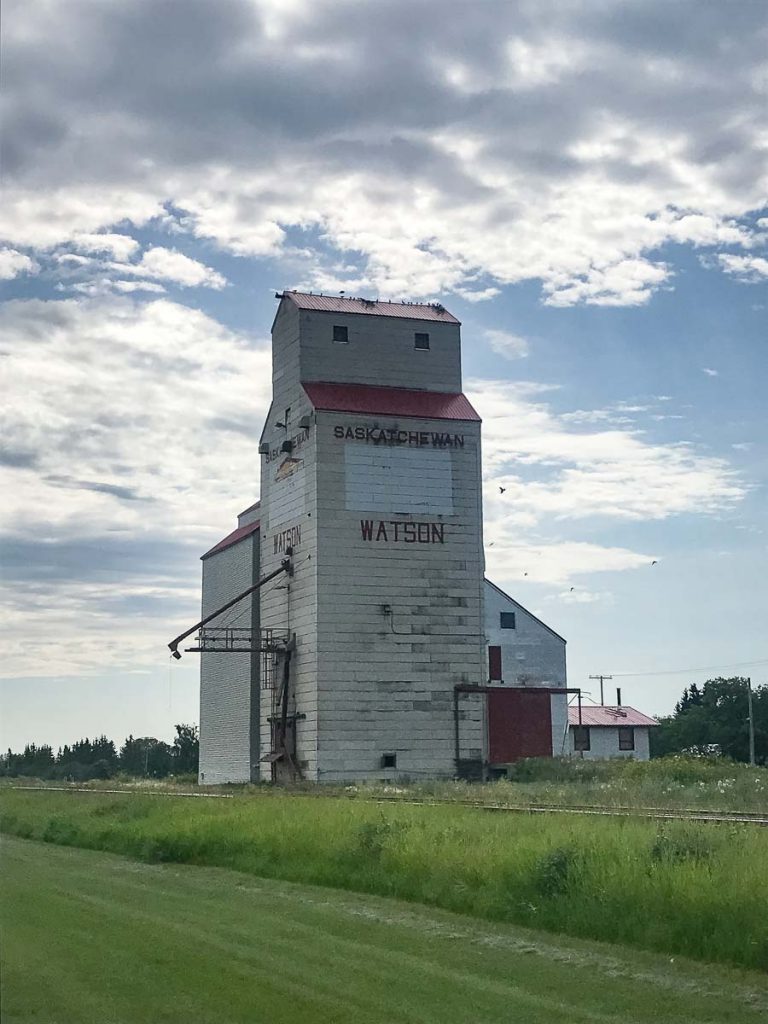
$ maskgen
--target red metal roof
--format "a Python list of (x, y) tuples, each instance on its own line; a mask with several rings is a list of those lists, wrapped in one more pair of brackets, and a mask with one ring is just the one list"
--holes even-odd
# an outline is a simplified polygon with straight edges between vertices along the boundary
[[(628, 706), (588, 706), (582, 705), (582, 725), (593, 727), (638, 726), (655, 726), (659, 724), (655, 719), (647, 716)], [(578, 706), (569, 706), (569, 726), (579, 726), (579, 717)]]
[(260, 522), (258, 520), (236, 529), (220, 541), (213, 547), (200, 557), (205, 559), (243, 540), (260, 529)]
[(366, 414), (400, 416), (444, 420), (480, 421), (480, 418), (466, 397), (461, 393), (447, 393), (378, 386), (316, 382), (301, 383), (314, 407), (319, 410)]
[(291, 291), (284, 291), (281, 296), (290, 300), (302, 309), (342, 313), (349, 313), (444, 322), (460, 325), (460, 321), (451, 314), (439, 303), (418, 303), (396, 302), (360, 298), (310, 294)]

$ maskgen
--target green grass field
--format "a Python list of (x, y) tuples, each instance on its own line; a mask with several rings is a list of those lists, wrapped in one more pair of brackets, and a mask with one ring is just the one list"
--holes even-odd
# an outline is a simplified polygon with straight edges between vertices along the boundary
[(489, 1024), (514, 1021), (549, 1024), (556, 1019), (576, 1024), (747, 1024), (767, 1019), (768, 985), (761, 976), (584, 941), (557, 939), (540, 932), (479, 921), (402, 902), (267, 880), (220, 869), (142, 863), (107, 854), (7, 838), (2, 854), (3, 1024), (239, 1024), (369, 1024)]
[(495, 921), (504, 921), (563, 934), (768, 971), (768, 829), (673, 822), (662, 824), (639, 820), (496, 814), (459, 806), (378, 805), (358, 800), (304, 797), (283, 798), (277, 793), (221, 801), (116, 794), (4, 791), (1, 802), (0, 827), (8, 833), (52, 843), (127, 854), (147, 862), (172, 862), (231, 868), (257, 876), (393, 897)]

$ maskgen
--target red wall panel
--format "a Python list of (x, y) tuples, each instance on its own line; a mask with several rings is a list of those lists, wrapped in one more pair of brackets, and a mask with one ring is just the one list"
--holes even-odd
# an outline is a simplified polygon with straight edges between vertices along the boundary
[(489, 760), (491, 764), (508, 763), (527, 757), (552, 756), (551, 707), (550, 695), (548, 691), (517, 689), (493, 689), (488, 692), (488, 714)]

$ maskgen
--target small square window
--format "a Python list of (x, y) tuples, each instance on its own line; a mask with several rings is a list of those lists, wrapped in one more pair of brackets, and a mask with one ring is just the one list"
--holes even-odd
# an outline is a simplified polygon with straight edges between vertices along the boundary
[(333, 325), (333, 341), (339, 343), (348, 344), (348, 330), (347, 326), (341, 325)]
[(428, 333), (415, 332), (415, 349), (420, 350), (430, 350), (430, 341)]
[(516, 618), (514, 612), (500, 612), (500, 628), (505, 629), (516, 629)]
[(381, 768), (396, 768), (396, 753), (386, 753), (382, 754), (381, 763)]
[(635, 750), (634, 733), (634, 727), (625, 726), (618, 729), (619, 749), (623, 751)]
[(584, 726), (577, 726), (573, 729), (574, 751), (588, 751), (591, 749), (590, 744), (590, 732), (588, 727)]

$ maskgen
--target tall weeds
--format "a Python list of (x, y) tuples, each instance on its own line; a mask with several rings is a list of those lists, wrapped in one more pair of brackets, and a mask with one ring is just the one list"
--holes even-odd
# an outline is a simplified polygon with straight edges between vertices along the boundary
[(3, 793), (0, 829), (30, 838), (121, 853), (151, 861), (171, 861), (227, 867), (263, 876), (381, 894), (429, 904), (463, 913), (708, 960), (768, 970), (768, 831), (742, 826), (723, 826), (670, 822), (663, 825), (625, 819), (581, 819), (492, 814), (459, 806), (375, 805), (357, 800), (305, 797), (195, 801), (144, 796), (7, 791)]

